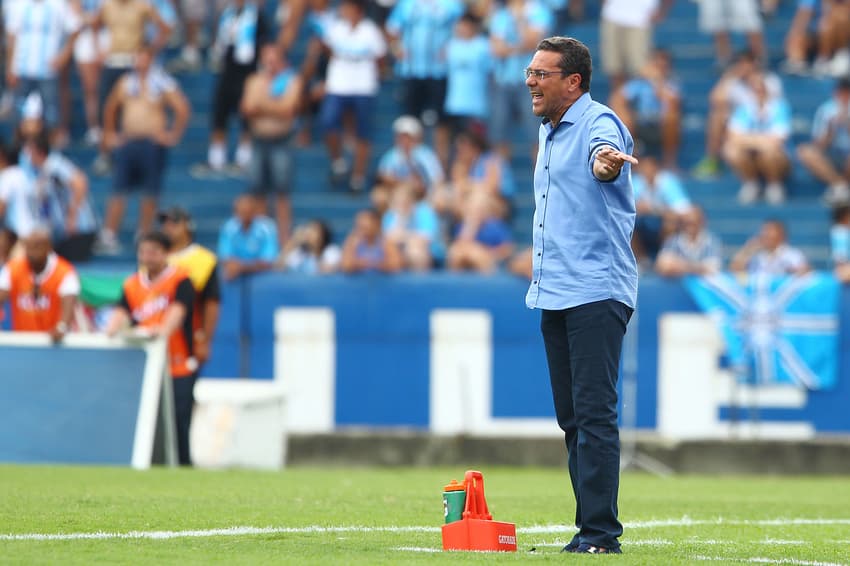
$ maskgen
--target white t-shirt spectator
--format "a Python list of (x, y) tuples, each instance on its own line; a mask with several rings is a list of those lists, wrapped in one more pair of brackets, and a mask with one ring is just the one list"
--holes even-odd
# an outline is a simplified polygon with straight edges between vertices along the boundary
[(365, 17), (354, 28), (346, 20), (338, 19), (331, 24), (326, 31), (323, 40), (332, 52), (327, 70), (326, 89), (328, 94), (343, 96), (375, 96), (379, 89), (378, 60), (386, 54), (387, 48), (382, 32), (375, 23)]
[(28, 234), (38, 222), (37, 212), (39, 207), (34, 182), (22, 167), (16, 166), (9, 166), (0, 173), (0, 200), (6, 205), (5, 224), (17, 234)]
[[(728, 90), (728, 98), (729, 102), (733, 108), (746, 104), (756, 104), (756, 97), (750, 85), (745, 80), (739, 79), (731, 83)], [(771, 72), (766, 72), (764, 75), (765, 86), (771, 99), (784, 98), (784, 91), (782, 82), (779, 76)]]
[(312, 275), (337, 271), (341, 262), (342, 254), (340, 247), (334, 244), (328, 244), (317, 258), (310, 253), (300, 248), (294, 249), (287, 254), (285, 258), (286, 271)]
[(605, 0), (602, 8), (601, 17), (605, 20), (625, 27), (644, 28), (648, 27), (651, 23), (652, 18), (659, 6), (659, 0)]
[(78, 15), (65, 0), (26, 0), (17, 4), (10, 12), (10, 19), (6, 27), (8, 33), (15, 36), (14, 52), (12, 68), (16, 75), (25, 78), (42, 80), (56, 77), (56, 71), (51, 67), (51, 63), (60, 52), (67, 36), (76, 32), (81, 26), (81, 21)]

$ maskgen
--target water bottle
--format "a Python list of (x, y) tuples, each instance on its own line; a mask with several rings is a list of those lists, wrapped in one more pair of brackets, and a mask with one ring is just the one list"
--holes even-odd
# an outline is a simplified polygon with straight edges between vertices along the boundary
[(461, 520), (466, 500), (466, 496), (465, 485), (452, 479), (449, 484), (444, 487), (443, 496), (445, 522), (446, 524)]

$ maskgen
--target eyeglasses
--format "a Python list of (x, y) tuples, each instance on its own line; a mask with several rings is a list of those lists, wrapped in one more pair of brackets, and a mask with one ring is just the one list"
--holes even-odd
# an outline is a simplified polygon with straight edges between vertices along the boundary
[(553, 71), (537, 70), (529, 68), (525, 68), (524, 73), (526, 78), (533, 76), (538, 80), (543, 80), (549, 76), (556, 75), (561, 75), (562, 77), (568, 74), (566, 71), (558, 70), (560, 71)]

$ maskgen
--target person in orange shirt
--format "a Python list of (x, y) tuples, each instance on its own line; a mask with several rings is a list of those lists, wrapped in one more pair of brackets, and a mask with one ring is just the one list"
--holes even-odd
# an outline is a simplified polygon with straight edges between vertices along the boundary
[(8, 262), (0, 271), (0, 304), (9, 299), (13, 331), (48, 332), (56, 343), (60, 341), (69, 330), (80, 289), (80, 281), (72, 265), (53, 251), (49, 230), (37, 227), (22, 239), (25, 254)]
[(125, 280), (121, 299), (106, 330), (107, 334), (113, 336), (130, 324), (136, 326), (141, 334), (154, 338), (162, 337), (168, 339), (168, 353), (174, 396), (179, 461), (181, 465), (191, 465), (189, 442), (189, 431), (194, 400), (193, 389), (197, 377), (198, 363), (193, 353), (192, 318), (195, 291), (185, 271), (168, 264), (168, 254), (171, 244), (167, 236), (159, 231), (146, 234), (139, 240), (137, 253), (140, 270)]

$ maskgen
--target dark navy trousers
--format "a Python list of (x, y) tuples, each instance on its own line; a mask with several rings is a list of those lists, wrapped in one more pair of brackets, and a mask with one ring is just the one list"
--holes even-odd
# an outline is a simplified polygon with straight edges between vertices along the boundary
[(579, 530), (576, 541), (606, 548), (619, 548), (618, 538), (622, 533), (617, 504), (619, 481), (620, 449), (617, 408), (617, 383), (622, 342), (633, 309), (617, 301), (609, 299), (562, 310), (542, 310), (541, 327), (546, 351), (553, 397), (558, 424), (565, 434), (570, 477), (576, 501), (575, 525)]
[(186, 377), (172, 378), (178, 455), (178, 461), (181, 466), (191, 466), (190, 439), (190, 430), (194, 398), (193, 390), (197, 377), (197, 373)]

